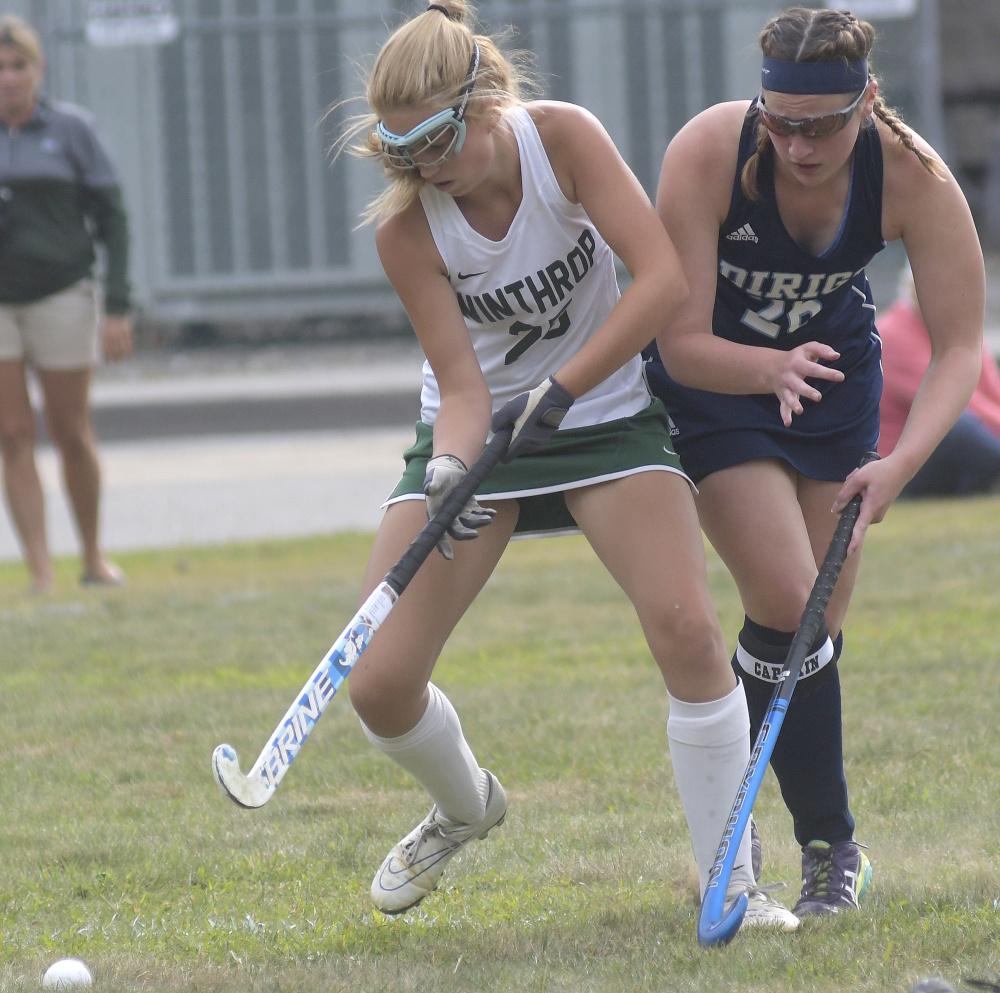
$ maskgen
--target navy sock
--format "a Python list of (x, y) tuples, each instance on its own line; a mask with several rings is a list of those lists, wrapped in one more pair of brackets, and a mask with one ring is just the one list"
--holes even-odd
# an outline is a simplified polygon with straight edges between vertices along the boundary
[[(841, 690), (837, 664), (842, 648), (842, 632), (835, 641), (833, 658), (815, 673), (799, 679), (782, 724), (771, 760), (784, 802), (792, 815), (796, 840), (802, 847), (814, 840), (823, 840), (831, 844), (852, 839), (855, 823), (849, 808), (847, 785), (844, 771), (841, 717)], [(767, 628), (747, 618), (739, 637), (742, 654), (766, 666), (782, 665), (794, 635)], [(734, 656), (732, 664), (745, 689), (751, 721), (751, 739), (756, 739), (776, 685), (747, 672)], [(825, 627), (812, 650), (818, 650), (828, 637)]]

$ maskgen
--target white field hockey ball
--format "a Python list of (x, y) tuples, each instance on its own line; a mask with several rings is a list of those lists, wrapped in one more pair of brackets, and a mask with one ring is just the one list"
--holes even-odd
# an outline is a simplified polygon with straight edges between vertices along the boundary
[(51, 965), (44, 975), (42, 982), (43, 987), (59, 990), (67, 990), (77, 987), (88, 987), (92, 985), (92, 976), (86, 964), (79, 959), (67, 958), (58, 961)]

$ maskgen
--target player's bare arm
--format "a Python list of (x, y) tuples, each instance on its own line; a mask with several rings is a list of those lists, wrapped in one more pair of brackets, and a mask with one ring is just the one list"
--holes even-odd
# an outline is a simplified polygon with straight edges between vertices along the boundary
[(575, 397), (590, 390), (647, 345), (686, 296), (686, 286), (680, 261), (644, 190), (626, 165), (603, 127), (592, 114), (578, 106), (543, 101), (529, 107), (562, 191), (568, 199), (581, 205), (633, 279), (599, 331), (555, 376)]
[(435, 423), (434, 452), (455, 455), (469, 466), (481, 451), (488, 432), (491, 412), (491, 399), (443, 262), (433, 240), (420, 202), (380, 224), (376, 232), (376, 244), (385, 272), (404, 307), (439, 385), (441, 393), (441, 405)]
[[(837, 513), (856, 492), (865, 496), (858, 524), (880, 523), (892, 502), (942, 439), (949, 425), (960, 415), (974, 390), (980, 374), (985, 296), (984, 264), (969, 207), (953, 176), (941, 162), (943, 176), (936, 176), (880, 122), (879, 127), (884, 157), (883, 234), (888, 241), (902, 239), (913, 271), (915, 286), (932, 345), (932, 358), (913, 403), (902, 434), (893, 454), (850, 475), (837, 497), (833, 509)], [(932, 148), (916, 134), (916, 145), (940, 163)]]
[[(902, 239), (913, 271), (915, 286), (932, 344), (932, 359), (915, 399), (900, 440), (892, 455), (851, 483), (856, 486), (863, 482), (873, 491), (865, 496), (874, 521), (881, 520), (888, 505), (934, 449), (945, 433), (944, 427), (958, 417), (974, 389), (980, 373), (985, 291), (983, 260), (969, 208), (953, 176), (941, 163), (943, 177), (935, 176), (880, 123), (886, 178), (884, 190), (883, 233), (887, 240)], [(916, 145), (940, 162), (931, 148), (915, 134)], [(847, 487), (838, 498), (838, 504), (850, 496)]]
[[(915, 470), (941, 440), (942, 424), (954, 422), (971, 396), (980, 375), (985, 299), (984, 264), (971, 213), (954, 177), (946, 170), (942, 179), (933, 175), (892, 136), (882, 136), (887, 175), (884, 197), (884, 237), (902, 239), (913, 271), (915, 287), (932, 346), (932, 359), (894, 454)], [(919, 146), (933, 156), (931, 148), (917, 138)], [(910, 208), (919, 203), (920, 210)]]

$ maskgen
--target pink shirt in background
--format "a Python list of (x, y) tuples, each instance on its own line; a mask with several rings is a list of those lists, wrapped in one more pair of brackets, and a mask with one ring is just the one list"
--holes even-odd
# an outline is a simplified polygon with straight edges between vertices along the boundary
[[(927, 330), (918, 308), (908, 300), (900, 299), (885, 311), (876, 322), (883, 345), (882, 361), (884, 385), (880, 404), (881, 424), (878, 450), (882, 458), (891, 453), (897, 444), (914, 397), (931, 358), (931, 348)], [(1000, 438), (1000, 371), (994, 358), (984, 345), (981, 377), (967, 410), (977, 416), (990, 431)]]

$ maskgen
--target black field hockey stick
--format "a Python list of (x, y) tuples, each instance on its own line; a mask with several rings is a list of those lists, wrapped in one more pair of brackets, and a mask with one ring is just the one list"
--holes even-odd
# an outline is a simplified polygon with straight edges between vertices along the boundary
[[(725, 912), (725, 900), (740, 842), (749, 824), (753, 806), (772, 754), (802, 666), (824, 622), (826, 609), (847, 556), (847, 551), (862, 502), (861, 494), (857, 494), (843, 510), (787, 654), (784, 669), (775, 688), (730, 813), (702, 901), (697, 929), (699, 944), (708, 945), (730, 941), (740, 927), (748, 902), (748, 896), (743, 892)], [(878, 454), (868, 452), (861, 462), (861, 466), (878, 459)]]
[(242, 775), (235, 749), (230, 744), (221, 744), (213, 751), (212, 768), (216, 781), (230, 799), (244, 808), (260, 808), (270, 799), (313, 728), (366, 647), (418, 570), (496, 464), (506, 452), (512, 436), (512, 426), (508, 426), (493, 436), (479, 457), (378, 586), (365, 601), (314, 671), (278, 725), (248, 774)]

